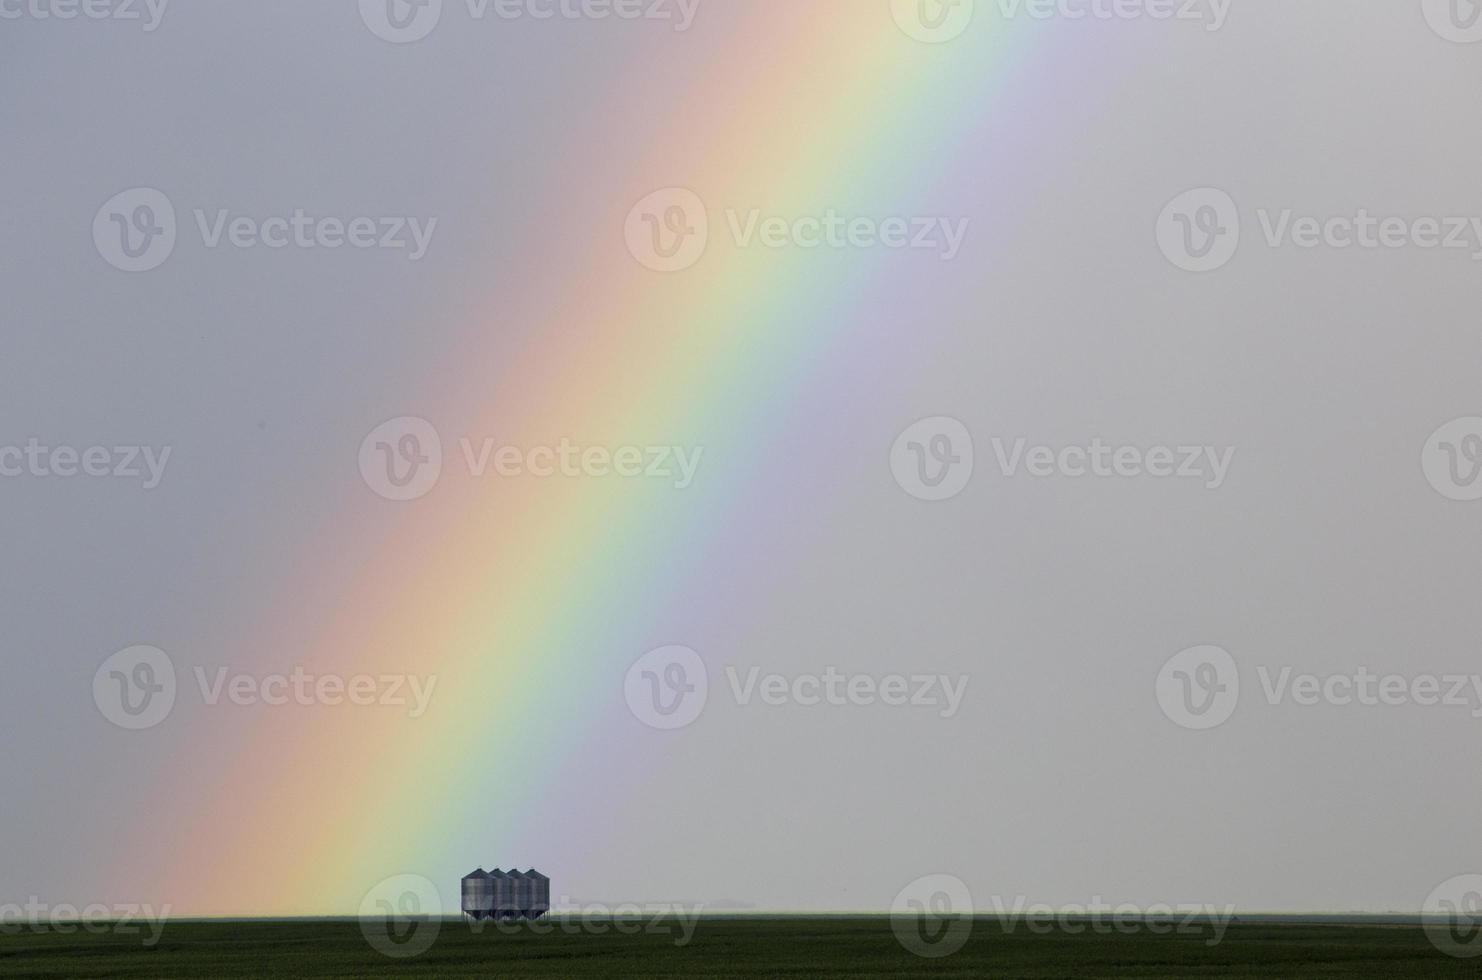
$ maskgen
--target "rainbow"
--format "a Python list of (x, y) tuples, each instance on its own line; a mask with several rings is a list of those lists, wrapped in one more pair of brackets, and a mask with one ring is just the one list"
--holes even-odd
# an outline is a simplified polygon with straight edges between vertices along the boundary
[[(815, 546), (780, 486), (747, 483), (769, 453), (791, 451), (788, 418), (888, 368), (891, 331), (923, 329), (866, 315), (873, 306), (905, 307), (885, 255), (737, 249), (725, 234), (720, 209), (761, 207), (774, 214), (814, 214), (829, 206), (867, 214), (940, 213), (945, 191), (974, 186), (971, 234), (952, 288), (962, 288), (1010, 235), (1036, 195), (1054, 191), (1055, 174), (1030, 170), (1020, 159), (1076, 117), (1063, 100), (1096, 69), (1097, 53), (1042, 24), (997, 24), (983, 8), (970, 32), (947, 45), (924, 45), (902, 35), (885, 0), (731, 5), (725, 40), (706, 42), (694, 82), (638, 140), (617, 143), (596, 189), (577, 168), (551, 174), (550, 186), (531, 190), (565, 218), (523, 232), (531, 269), (520, 295), (461, 299), (472, 337), (535, 323), (520, 359), (499, 365), (473, 340), (442, 373), (367, 411), (365, 430), (394, 415), (422, 415), (438, 426), (451, 461), (457, 434), (493, 435), (510, 445), (704, 445), (699, 481), (684, 492), (655, 481), (445, 478), (429, 497), (407, 504), (384, 502), (365, 491), (346, 446), (345, 491), (358, 502), (320, 539), (308, 543), (253, 643), (263, 651), (289, 651), (312, 672), (436, 675), (432, 709), (412, 720), (404, 708), (254, 712), (177, 719), (199, 733), (186, 758), (159, 765), (154, 810), (121, 850), (108, 887), (122, 897), (152, 894), (182, 916), (354, 914), (366, 889), (391, 874), (414, 873), (451, 884), (480, 860), (536, 864), (553, 877), (558, 892), (581, 889), (581, 863), (609, 844), (609, 822), (641, 786), (670, 772), (678, 742), (638, 728), (622, 703), (622, 678), (629, 664), (650, 647), (691, 641), (682, 628), (711, 609), (767, 602), (767, 566), (787, 558), (747, 547), (759, 527), (797, 520), (796, 548)], [(634, 202), (668, 185), (691, 188), (712, 210), (711, 247), (695, 268), (666, 276), (642, 268), (624, 248), (623, 223)], [(605, 202), (575, 231), (569, 213), (600, 191)], [(1053, 38), (1066, 57), (1030, 58)], [(705, 32), (705, 9), (687, 45)]]

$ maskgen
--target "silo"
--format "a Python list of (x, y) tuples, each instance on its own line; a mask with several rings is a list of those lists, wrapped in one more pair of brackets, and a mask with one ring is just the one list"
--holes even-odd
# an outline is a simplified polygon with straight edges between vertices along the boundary
[(491, 881), (493, 896), (493, 915), (498, 918), (507, 918), (512, 917), (516, 909), (513, 885), (510, 875), (496, 868), (489, 876)]
[(532, 901), (529, 907), (529, 918), (537, 918), (547, 913), (550, 908), (550, 879), (532, 868), (525, 876), (531, 881), (532, 889)]
[(509, 871), (509, 876), (512, 892), (514, 915), (519, 918), (527, 917), (527, 913), (531, 906), (533, 897), (532, 892), (533, 881), (526, 875), (516, 869)]
[(493, 884), (488, 873), (480, 868), (462, 879), (462, 909), (464, 913), (478, 919), (492, 917), (494, 910), (494, 897)]

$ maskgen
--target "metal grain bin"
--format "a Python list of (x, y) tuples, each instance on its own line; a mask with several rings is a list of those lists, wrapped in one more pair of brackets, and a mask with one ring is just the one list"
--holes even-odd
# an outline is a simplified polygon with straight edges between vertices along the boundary
[(493, 883), (488, 873), (480, 868), (462, 879), (462, 909), (464, 913), (478, 919), (492, 917), (495, 907), (495, 897)]
[(525, 917), (533, 902), (533, 881), (525, 874), (514, 868), (508, 874), (511, 890), (513, 908), (512, 913), (515, 917)]
[(527, 910), (529, 918), (537, 918), (549, 912), (550, 906), (550, 879), (532, 868), (525, 874), (532, 884), (532, 901)]
[(518, 908), (515, 897), (513, 882), (509, 874), (496, 868), (489, 876), (491, 881), (494, 899), (493, 906), (493, 914), (500, 918), (509, 918), (515, 915)]

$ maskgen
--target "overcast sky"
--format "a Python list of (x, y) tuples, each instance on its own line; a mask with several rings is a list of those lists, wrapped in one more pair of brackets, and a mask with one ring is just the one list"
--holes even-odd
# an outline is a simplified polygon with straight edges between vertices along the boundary
[[(769, 908), (885, 908), (920, 874), (950, 873), (975, 901), (1233, 903), (1247, 910), (1416, 910), (1447, 879), (1475, 871), (1482, 574), (1482, 330), (1482, 129), (1475, 124), (1482, 47), (1443, 39), (1431, 5), (1239, 0), (1220, 22), (1056, 20), (1013, 24), (1012, 44), (993, 44), (1000, 4), (981, 1), (969, 32), (938, 47), (899, 33), (900, 59), (962, 58), (935, 89), (929, 65), (894, 66), (921, 85), (920, 112), (892, 121), (836, 160), (840, 193), (801, 198), (788, 147), (815, 169), (838, 119), (752, 133), (751, 201), (710, 201), (710, 250), (692, 275), (708, 276), (739, 248), (725, 210), (778, 207), (789, 221), (825, 212), (900, 217), (942, 250), (857, 249), (819, 259), (823, 288), (786, 298), (734, 376), (697, 370), (695, 384), (727, 380), (767, 413), (705, 403), (710, 430), (676, 434), (706, 448), (682, 507), (706, 533), (673, 535), (647, 559), (685, 572), (631, 585), (643, 617), (614, 634), (606, 714), (557, 754), (551, 837), (556, 892), (589, 898), (729, 900)], [(138, 901), (94, 873), (162, 798), (163, 773), (213, 721), (190, 709), (144, 743), (100, 713), (93, 676), (114, 652), (147, 643), (187, 664), (228, 664), (255, 677), (296, 663), (293, 652), (253, 649), (285, 597), (311, 568), (336, 567), (314, 544), (326, 524), (386, 505), (354, 470), (370, 428), (422, 405), (477, 437), (499, 435), (480, 397), (544, 339), (525, 317), (611, 278), (578, 265), (595, 240), (613, 242), (613, 264), (655, 277), (623, 249), (623, 216), (642, 193), (679, 184), (703, 148), (650, 123), (656, 100), (784, 84), (766, 105), (841, 105), (864, 118), (875, 103), (830, 97), (859, 79), (811, 76), (807, 50), (759, 48), (752, 78), (714, 75), (765, 8), (704, 4), (684, 33), (645, 23), (475, 23), (451, 0), (433, 37), (403, 46), (378, 39), (352, 2), (172, 3), (158, 22), (55, 21), (0, 0), (0, 142), (0, 780), (0, 901)], [(292, 226), (215, 227), (221, 216), (288, 217), (370, 216), (405, 249), (237, 248), (230, 237), (294, 235)], [(702, 718), (679, 729), (629, 706), (656, 683), (661, 708), (695, 678), (664, 657), (624, 678), (640, 654), (671, 644), (694, 650), (710, 687)], [(581, 835), (581, 788), (593, 753), (617, 743), (634, 753), (609, 765), (602, 833), (622, 844), (565, 852), (555, 835)], [(656, 348), (641, 336), (590, 355), (594, 391), (619, 386)], [(117, 235), (151, 243), (163, 209), (131, 188), (159, 189), (176, 212), (174, 252), (142, 272)], [(832, 2), (817, 17), (891, 19), (888, 3)], [(271, 760), (246, 756), (200, 778), (204, 795)], [(691, 420), (696, 392), (678, 382), (652, 396)], [(891, 196), (891, 167), (934, 175)], [(572, 251), (531, 257), (543, 231)], [(487, 315), (504, 294), (518, 315)], [(462, 457), (445, 430), (446, 466)]]

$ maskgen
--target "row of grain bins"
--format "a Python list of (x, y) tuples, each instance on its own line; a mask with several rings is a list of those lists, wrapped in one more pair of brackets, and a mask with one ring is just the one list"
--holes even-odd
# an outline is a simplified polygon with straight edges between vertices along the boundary
[(513, 869), (507, 872), (496, 869), (489, 873), (480, 868), (462, 879), (462, 909), (465, 914), (477, 919), (491, 919), (538, 918), (550, 910), (550, 879), (533, 869), (523, 872)]

